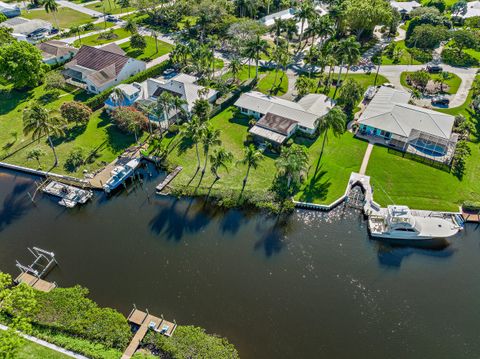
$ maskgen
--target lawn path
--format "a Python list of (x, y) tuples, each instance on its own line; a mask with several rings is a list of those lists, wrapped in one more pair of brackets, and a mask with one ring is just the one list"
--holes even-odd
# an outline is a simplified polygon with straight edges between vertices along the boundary
[(369, 143), (365, 152), (364, 156), (359, 173), (359, 174), (364, 175), (365, 175), (368, 164), (374, 145), (373, 143), (369, 142)]

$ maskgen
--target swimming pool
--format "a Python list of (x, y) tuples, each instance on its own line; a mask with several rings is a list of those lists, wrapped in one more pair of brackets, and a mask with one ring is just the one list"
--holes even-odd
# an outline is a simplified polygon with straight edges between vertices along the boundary
[(446, 149), (441, 145), (419, 139), (418, 139), (413, 143), (411, 144), (415, 149), (423, 153), (431, 156), (438, 157), (445, 155)]

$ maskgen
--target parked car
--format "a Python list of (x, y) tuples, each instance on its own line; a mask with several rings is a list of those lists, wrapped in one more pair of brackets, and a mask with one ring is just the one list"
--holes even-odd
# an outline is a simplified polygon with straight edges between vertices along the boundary
[(448, 106), (450, 101), (447, 97), (441, 96), (437, 96), (431, 99), (431, 104), (433, 105)]
[(57, 28), (52, 28), (49, 32), (50, 35), (57, 34), (59, 31), (59, 29)]
[(107, 20), (105, 21), (111, 22), (115, 22), (119, 21), (118, 17), (111, 15), (107, 15), (105, 19)]
[(175, 76), (177, 73), (174, 68), (170, 68), (166, 69), (163, 73), (163, 76), (165, 79), (169, 79)]
[(434, 64), (428, 64), (426, 68), (429, 73), (439, 73), (443, 71), (443, 69), (440, 65)]

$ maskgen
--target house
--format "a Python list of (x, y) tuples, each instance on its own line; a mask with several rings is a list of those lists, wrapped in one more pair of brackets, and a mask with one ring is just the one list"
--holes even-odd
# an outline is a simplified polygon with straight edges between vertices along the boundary
[(458, 137), (453, 131), (454, 121), (454, 116), (409, 104), (410, 93), (404, 91), (382, 86), (378, 90), (361, 115), (358, 120), (359, 129), (358, 134), (402, 151), (411, 153), (437, 161), (449, 162), (453, 154)]
[(320, 94), (310, 94), (304, 97), (297, 102), (290, 101), (276, 97), (266, 95), (259, 92), (252, 91), (241, 95), (239, 99), (235, 102), (235, 106), (238, 107), (241, 113), (253, 117), (258, 120), (254, 126), (248, 131), (254, 136), (256, 141), (262, 142), (267, 141), (277, 145), (281, 145), (297, 131), (309, 135), (315, 135), (320, 119), (327, 114), (334, 105), (333, 101), (324, 95)]
[(0, 13), (4, 15), (8, 18), (12, 18), (18, 16), (20, 16), (21, 12), (20, 8), (18, 5), (12, 4), (8, 4), (4, 2), (0, 1)]
[(43, 62), (50, 65), (62, 64), (71, 59), (79, 50), (64, 42), (56, 40), (50, 40), (36, 45), (36, 47), (40, 50), (42, 54)]
[[(287, 20), (295, 18), (295, 8), (288, 8), (288, 9), (273, 13), (264, 17), (259, 20), (262, 24), (268, 27), (273, 26), (276, 20)], [(323, 6), (317, 5), (314, 10), (321, 16), (327, 15), (327, 12)], [(297, 32), (300, 34), (302, 25), (300, 21), (296, 23), (297, 27)], [(308, 29), (308, 20), (305, 20), (304, 25), (304, 30)]]
[(460, 17), (464, 19), (473, 17), (478, 16), (480, 16), (480, 1), (469, 1), (471, 2), (467, 2), (467, 8), (465, 13), (462, 13), (458, 15)]
[(28, 41), (29, 42), (34, 43), (44, 38), (53, 28), (52, 24), (44, 20), (36, 19), (31, 20), (20, 17), (16, 17), (7, 20), (1, 23), (0, 22), (0, 26), (10, 28), (12, 29), (12, 35), (18, 40)]
[(198, 78), (187, 74), (179, 74), (170, 79), (155, 79), (151, 78), (141, 83), (126, 84), (122, 84), (116, 87), (116, 91), (112, 93), (105, 103), (107, 109), (112, 109), (118, 106), (130, 106), (134, 105), (149, 112), (149, 117), (153, 120), (163, 122), (166, 116), (168, 121), (177, 114), (173, 108), (168, 114), (164, 114), (160, 119), (149, 110), (163, 92), (168, 92), (175, 96), (179, 97), (186, 102), (183, 106), (184, 112), (188, 115), (190, 114), (196, 101), (202, 97), (212, 103), (217, 99), (218, 92), (212, 89), (208, 89), (197, 84)]
[(82, 46), (75, 55), (71, 61), (66, 64), (63, 73), (68, 82), (78, 86), (83, 87), (89, 92), (97, 94), (146, 69), (145, 62), (128, 57), (119, 46), (113, 43), (99, 48), (88, 46)]
[(390, 3), (393, 8), (394, 8), (404, 17), (410, 13), (413, 10), (417, 8), (421, 7), (421, 4), (416, 1), (408, 1), (404, 2), (398, 1), (391, 1)]

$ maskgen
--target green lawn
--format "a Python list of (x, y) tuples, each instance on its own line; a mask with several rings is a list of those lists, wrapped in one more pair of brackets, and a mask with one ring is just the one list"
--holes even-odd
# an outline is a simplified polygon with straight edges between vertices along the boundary
[[(11, 155), (3, 160), (4, 162), (35, 168), (39, 167), (37, 163), (26, 159), (28, 151), (34, 148), (38, 148), (44, 151), (45, 155), (40, 158), (41, 168), (45, 170), (50, 168), (54, 161), (53, 154), (45, 139), (38, 142), (31, 143), (31, 137), (22, 135), (22, 110), (27, 106), (29, 101), (39, 98), (44, 92), (45, 87), (41, 86), (33, 90), (20, 92), (12, 91), (0, 92), (0, 156)], [(68, 173), (64, 167), (65, 160), (72, 148), (81, 147), (86, 154), (94, 149), (98, 150), (95, 162), (81, 167), (73, 174), (82, 177), (82, 169), (92, 171), (102, 167), (102, 161), (110, 162), (115, 158), (126, 148), (134, 144), (134, 137), (122, 133), (112, 124), (108, 118), (97, 111), (92, 116), (87, 126), (67, 129), (66, 138), (55, 140), (57, 153), (59, 157), (59, 166), (53, 171), (59, 173)], [(81, 90), (70, 93), (63, 92), (59, 99), (44, 106), (51, 110), (53, 115), (58, 115), (58, 109), (63, 102), (67, 101), (84, 99), (85, 95)]]
[(315, 141), (310, 144), (309, 149), (310, 167), (308, 173), (308, 177), (300, 192), (295, 197), (296, 200), (322, 204), (330, 204), (344, 194), (351, 172), (358, 172), (360, 168), (367, 145), (367, 143), (354, 138), (351, 133), (347, 132), (338, 138), (330, 134), (321, 158), (320, 157), (322, 150), (323, 136), (321, 136)]
[(84, 7), (104, 13), (111, 14), (118, 14), (130, 12), (135, 10), (136, 9), (132, 7), (122, 8), (117, 4), (115, 0), (103, 0), (99, 2), (87, 5)]
[(14, 359), (28, 359), (32, 358), (53, 359), (65, 359), (70, 358), (63, 354), (50, 349), (35, 343), (25, 340), (23, 344), (19, 350), (15, 354)]
[(96, 34), (85, 37), (80, 40), (76, 40), (73, 45), (77, 47), (79, 47), (82, 45), (96, 46), (109, 43), (112, 42), (132, 36), (131, 35), (131, 33), (122, 28), (117, 28), (119, 29), (114, 29), (113, 32), (117, 37), (110, 39), (101, 38), (101, 34)]
[(477, 51), (473, 49), (465, 49), (463, 51), (474, 58), (480, 62), (480, 51)]
[(422, 63), (417, 60), (412, 58), (408, 49), (405, 44), (405, 40), (403, 40), (395, 42), (396, 46), (397, 44), (397, 49), (398, 49), (403, 52), (396, 62), (393, 58), (388, 57), (384, 54), (382, 57), (382, 65), (407, 65), (414, 64), (412, 65), (420, 64)]
[(168, 53), (172, 50), (173, 46), (158, 39), (158, 52), (157, 52), (155, 39), (149, 36), (145, 36), (147, 46), (144, 50), (132, 48), (129, 41), (120, 45), (121, 48), (126, 52), (127, 56), (136, 58), (140, 60), (149, 61), (156, 58)]
[[(59, 28), (69, 28), (75, 26), (82, 25), (92, 21), (92, 17), (88, 15), (74, 10), (66, 7), (59, 7), (56, 16)], [(44, 10), (32, 10), (30, 11), (23, 11), (21, 16), (30, 19), (39, 19), (44, 20), (50, 22), (54, 26), (56, 26), (56, 22), (52, 13), (48, 13)]]
[(472, 153), (467, 160), (466, 172), (462, 180), (449, 173), (398, 155), (383, 147), (375, 146), (372, 153), (367, 170), (367, 175), (371, 176), (371, 182), (374, 187), (374, 199), (383, 206), (394, 203), (409, 206), (416, 209), (441, 210), (456, 211), (461, 203), (466, 200), (480, 201), (480, 160), (480, 147), (478, 143), (469, 143)]
[[(448, 85), (449, 87), (447, 91), (444, 92), (450, 94), (455, 94), (458, 90), (459, 87), (461, 83), (461, 78), (456, 75), (457, 74), (451, 73), (450, 72), (450, 77), (446, 82), (445, 80), (445, 85)], [(414, 73), (412, 72), (402, 72), (400, 78), (400, 79), (402, 86), (407, 87), (405, 88), (413, 89), (413, 87), (407, 84), (406, 79), (408, 75)], [(431, 78), (434, 82), (436, 79), (440, 79), (440, 74), (430, 74)]]
[(288, 78), (286, 74), (282, 71), (278, 71), (278, 75), (274, 70), (266, 72), (266, 73), (263, 79), (260, 74), (261, 79), (258, 83), (256, 89), (262, 93), (280, 96), (284, 94), (288, 91)]
[[(375, 81), (375, 73), (367, 74), (362, 73), (358, 74), (354, 73), (349, 73), (348, 78), (356, 81), (361, 86), (363, 91), (366, 91), (368, 87), (373, 85)], [(379, 85), (390, 82), (383, 76), (379, 74), (377, 78), (376, 85)], [(335, 90), (335, 86), (331, 86), (328, 96), (332, 98)], [(322, 93), (325, 87), (321, 86), (317, 89), (317, 93)], [(332, 74), (332, 78), (336, 80), (338, 79), (338, 74)], [(345, 72), (341, 76), (341, 81), (345, 80)], [(338, 96), (338, 90), (337, 93)], [(316, 83), (315, 86), (316, 88)]]
[[(471, 89), (470, 89), (469, 93), (465, 102), (460, 106), (452, 108), (442, 109), (437, 109), (437, 112), (438, 111), (449, 114), (455, 116), (459, 114), (461, 114), (467, 118), (470, 118), (469, 107), (472, 100), (473, 93)], [(477, 75), (476, 79), (480, 79), (480, 75)]]

